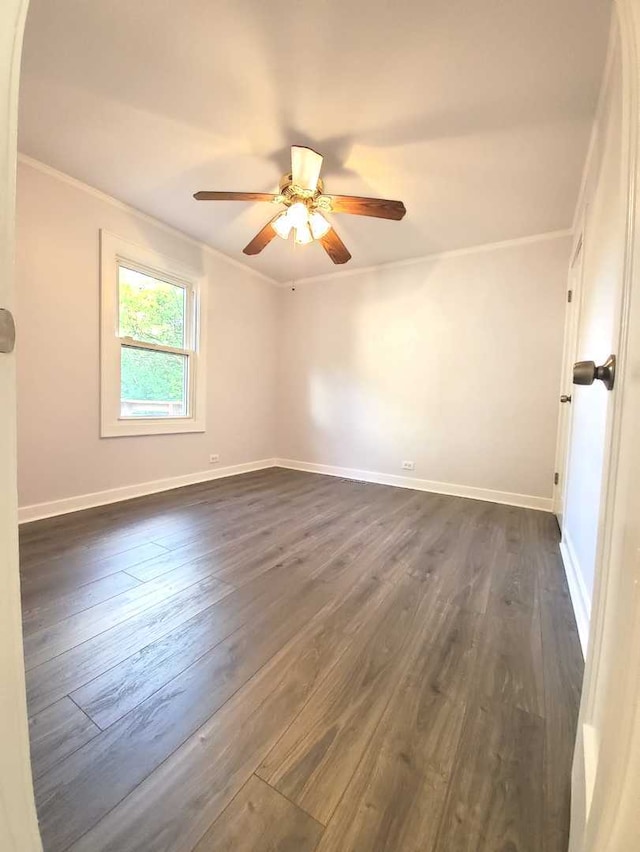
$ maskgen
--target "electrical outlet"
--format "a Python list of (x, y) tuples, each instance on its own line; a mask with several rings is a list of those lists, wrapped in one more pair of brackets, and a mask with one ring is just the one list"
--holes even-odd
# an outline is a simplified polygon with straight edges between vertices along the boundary
[(209, 460), (210, 464), (214, 464), (219, 462), (220, 458), (219, 454), (212, 454), (209, 456)]
[(402, 469), (405, 470), (413, 471), (415, 469), (415, 465), (413, 461), (403, 461), (402, 464)]

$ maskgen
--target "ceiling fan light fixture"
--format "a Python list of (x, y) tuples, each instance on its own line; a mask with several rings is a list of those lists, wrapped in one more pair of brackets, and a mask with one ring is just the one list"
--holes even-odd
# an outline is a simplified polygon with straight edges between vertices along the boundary
[(286, 240), (290, 233), (293, 226), (293, 223), (288, 215), (288, 211), (283, 211), (272, 223), (273, 228), (278, 236)]
[(327, 220), (322, 214), (316, 211), (312, 211), (309, 216), (309, 223), (312, 235), (314, 239), (320, 239), (327, 234), (331, 227), (330, 223)]
[(297, 229), (302, 229), (309, 224), (309, 214), (306, 205), (302, 202), (297, 202), (288, 207), (287, 216), (293, 227)]
[(309, 226), (308, 223), (306, 223), (300, 227), (296, 226), (295, 229), (295, 242), (300, 245), (306, 245), (312, 242), (314, 239)]
[(259, 201), (284, 206), (287, 210), (273, 214), (270, 219), (244, 248), (243, 252), (250, 256), (258, 255), (277, 235), (286, 240), (293, 231), (296, 244), (307, 245), (317, 239), (334, 264), (343, 264), (351, 260), (351, 255), (332, 225), (323, 214), (347, 214), (399, 221), (406, 215), (406, 209), (402, 201), (360, 196), (325, 195), (324, 183), (320, 176), (323, 158), (319, 153), (305, 146), (295, 146), (291, 146), (291, 171), (284, 174), (279, 183), (279, 193), (211, 191), (205, 190), (196, 192), (193, 197), (199, 201)]

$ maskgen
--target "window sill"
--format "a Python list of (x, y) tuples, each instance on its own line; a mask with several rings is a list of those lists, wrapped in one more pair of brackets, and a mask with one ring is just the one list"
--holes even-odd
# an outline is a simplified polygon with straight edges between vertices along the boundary
[(189, 418), (182, 418), (176, 419), (165, 418), (155, 420), (151, 419), (139, 420), (126, 419), (101, 423), (100, 438), (159, 435), (166, 434), (201, 433), (206, 431), (204, 420)]

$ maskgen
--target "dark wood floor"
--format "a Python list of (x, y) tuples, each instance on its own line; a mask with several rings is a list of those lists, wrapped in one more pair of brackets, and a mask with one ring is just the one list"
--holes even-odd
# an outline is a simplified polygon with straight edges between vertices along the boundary
[(357, 852), (566, 852), (570, 765), (582, 673), (581, 653), (558, 552), (556, 523), (552, 515), (493, 504), (274, 469), (26, 525), (21, 531), (21, 561), (28, 695), (37, 804), (46, 852), (267, 850)]

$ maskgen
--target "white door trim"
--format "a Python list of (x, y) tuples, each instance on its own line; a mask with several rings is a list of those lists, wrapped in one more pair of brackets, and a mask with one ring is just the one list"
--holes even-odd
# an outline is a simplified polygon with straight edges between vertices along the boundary
[[(567, 276), (567, 293), (571, 292), (571, 300), (566, 306), (565, 322), (561, 376), (559, 390), (559, 395), (572, 393), (571, 375), (576, 356), (582, 294), (582, 275), (585, 245), (586, 206), (581, 214), (581, 225), (573, 245), (570, 264)], [(559, 403), (561, 407), (558, 423), (555, 464), (555, 468), (559, 481), (554, 483), (553, 496), (553, 512), (557, 517), (562, 531), (564, 523), (564, 510), (566, 506), (568, 472), (570, 459), (570, 439), (572, 419), (572, 403)]]
[(629, 852), (640, 847), (640, 823), (637, 810), (640, 799), (640, 441), (640, 269), (636, 247), (640, 245), (640, 220), (636, 190), (639, 178), (638, 138), (640, 71), (638, 51), (640, 40), (640, 0), (616, 0), (621, 46), (623, 88), (622, 131), (623, 144), (622, 175), (627, 191), (626, 235), (623, 280), (622, 315), (616, 387), (613, 391), (609, 458), (604, 485), (589, 643), (573, 771), (570, 852)]
[[(0, 848), (9, 852), (39, 852), (42, 848), (35, 810), (29, 750), (22, 639), (17, 537), (15, 354), (0, 354), (0, 523), (0, 685)], [(28, 0), (3, 0), (0, 4), (0, 301), (3, 307), (12, 309), (15, 241), (15, 189), (17, 154), (18, 97), (21, 52)]]

